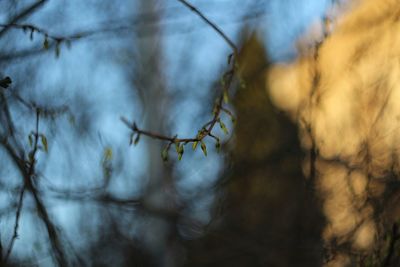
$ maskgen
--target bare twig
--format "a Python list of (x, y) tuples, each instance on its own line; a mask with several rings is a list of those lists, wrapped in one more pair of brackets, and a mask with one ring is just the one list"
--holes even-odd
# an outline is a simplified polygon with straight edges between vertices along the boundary
[(42, 201), (39, 197), (36, 189), (33, 185), (32, 180), (35, 175), (35, 166), (36, 161), (35, 157), (38, 150), (39, 149), (38, 142), (40, 134), (39, 131), (39, 120), (41, 112), (40, 108), (36, 108), (36, 127), (34, 135), (34, 145), (32, 150), (29, 154), (28, 161), (28, 169), (25, 173), (25, 185), (29, 190), (33, 196), (39, 215), (46, 227), (50, 240), (52, 246), (55, 253), (56, 259), (60, 267), (68, 266), (66, 258), (62, 249), (61, 241), (58, 235), (56, 228), (52, 222), (49, 216), (46, 208)]
[(129, 122), (125, 117), (121, 117), (121, 121), (134, 132), (140, 135), (142, 135), (147, 136), (152, 138), (175, 143), (176, 142), (194, 142), (200, 140), (197, 138), (177, 138), (175, 135), (174, 137), (168, 136), (163, 135), (158, 133), (140, 129), (137, 126), (135, 122), (133, 123)]
[(204, 21), (216, 31), (226, 42), (231, 48), (236, 55), (238, 50), (237, 48), (233, 41), (214, 23), (211, 21), (201, 12), (195, 7), (189, 3), (185, 0), (177, 0), (187, 7), (196, 14)]
[[(219, 121), (221, 112), (223, 110), (229, 114), (233, 114), (221, 105), (223, 105), (223, 95), (221, 94), (218, 99), (214, 107), (214, 115), (212, 119), (203, 125), (197, 136), (192, 138), (179, 138), (176, 136), (168, 136), (153, 132), (145, 130), (140, 129), (135, 123), (130, 123), (125, 117), (121, 117), (122, 122), (124, 122), (135, 134), (142, 135), (150, 137), (154, 139), (160, 139), (158, 140), (168, 141), (172, 143), (180, 143), (199, 142), (203, 140), (207, 136), (213, 136), (212, 131), (217, 122)], [(233, 68), (230, 72), (229, 78), (227, 85), (228, 87), (232, 83), (233, 75)]]
[[(126, 118), (121, 117), (122, 122), (126, 124), (133, 132), (131, 136), (131, 142), (137, 143), (141, 135), (168, 142), (168, 143), (162, 153), (163, 160), (167, 159), (168, 151), (172, 144), (176, 144), (178, 155), (178, 159), (181, 159), (184, 149), (182, 147), (188, 143), (193, 143), (193, 149), (195, 149), (199, 141), (204, 154), (207, 155), (206, 146), (203, 141), (204, 138), (208, 136), (216, 140), (216, 146), (218, 150), (220, 146), (219, 139), (212, 132), (216, 124), (219, 123), (223, 131), (227, 133), (225, 125), (220, 118), (222, 110), (232, 117), (232, 112), (223, 107), (224, 101), (228, 99), (228, 93), (233, 81), (237, 69), (236, 62), (236, 58), (238, 50), (236, 46), (233, 42), (216, 24), (211, 21), (195, 7), (184, 0), (177, 0), (190, 9), (204, 21), (222, 37), (226, 43), (230, 46), (233, 51), (233, 53), (228, 56), (228, 64), (232, 67), (222, 75), (222, 89), (220, 94), (216, 101), (216, 103), (213, 107), (213, 115), (212, 119), (204, 124), (198, 132), (198, 133), (195, 137), (187, 138), (178, 138), (178, 136), (169, 136), (141, 129), (137, 126), (135, 122), (131, 123)], [(136, 136), (135, 141), (132, 140)]]
[[(39, 196), (37, 191), (33, 183), (35, 176), (36, 155), (39, 149), (39, 138), (41, 135), (39, 132), (39, 125), (41, 112), (40, 108), (36, 108), (36, 115), (35, 130), (33, 133), (34, 138), (33, 143), (33, 149), (29, 152), (27, 160), (24, 155), (20, 158), (13, 147), (8, 143), (6, 138), (1, 139), (1, 143), (13, 161), (13, 163), (17, 166), (20, 173), (24, 180), (24, 184), (23, 188), (27, 190), (32, 194), (39, 216), (43, 222), (45, 224), (54, 253), (59, 266), (68, 266), (66, 257), (62, 249), (61, 241), (56, 229), (49, 216), (46, 208)], [(19, 222), (20, 215), (19, 215), (21, 208), (18, 208), (19, 211), (16, 217), (16, 221)], [(19, 227), (17, 225), (14, 229), (14, 236), (17, 236), (16, 231)], [(10, 246), (10, 251), (6, 253), (11, 254), (12, 246)], [(22, 200), (18, 203), (22, 206)], [(23, 199), (22, 193), (19, 198)], [(12, 118), (8, 117), (5, 119), (9, 120)]]
[(56, 259), (60, 267), (68, 266), (67, 260), (62, 248), (61, 241), (56, 229), (55, 225), (54, 225), (49, 216), (46, 208), (44, 204), (40, 198), (39, 197), (36, 190), (33, 186), (32, 182), (30, 180), (28, 189), (29, 189), (33, 196), (39, 216), (45, 224), (53, 250), (55, 254)]
[(9, 244), (7, 251), (5, 255), (2, 263), (5, 265), (8, 261), (10, 255), (15, 241), (18, 237), (18, 232), (20, 217), (23, 204), (25, 188), (25, 186), (23, 186), (20, 193), (19, 197), (18, 204), (16, 212), (14, 228), (13, 235)]
[[(25, 9), (13, 18), (7, 23), (7, 25), (11, 25), (16, 23), (20, 20), (28, 16), (33, 13), (36, 9), (40, 8), (41, 6), (47, 2), (47, 0), (41, 0), (37, 2), (36, 2)], [(10, 28), (10, 26), (5, 26), (0, 32), (0, 39)]]
[[(68, 44), (71, 42), (86, 40), (85, 38), (108, 33), (114, 34), (117, 32), (128, 31), (134, 29), (139, 31), (138, 37), (140, 38), (155, 34), (152, 24), (148, 25), (151, 27), (144, 30), (136, 29), (143, 24), (143, 20), (147, 20), (148, 13), (138, 17), (145, 17), (142, 19), (140, 18), (134, 21), (134, 25), (109, 27), (90, 30), (86, 30), (66, 35), (55, 35), (44, 29), (31, 24), (11, 24), (13, 25), (1, 24), (5, 27), (20, 29), (24, 29), (24, 25), (34, 27), (36, 31), (44, 36), (48, 36), (53, 41), (49, 42), (49, 49), (53, 48), (57, 43), (57, 39)], [(45, 53), (47, 50), (40, 48), (29, 48), (13, 52), (8, 52), (0, 54), (0, 61), (8, 61), (35, 56)], [(194, 31), (194, 30), (202, 28), (204, 26), (199, 25), (181, 28), (177, 23), (176, 27), (167, 27), (170, 29), (163, 34), (167, 35), (182, 34), (186, 34)], [(238, 19), (238, 18), (220, 23), (223, 24), (228, 24), (242, 22), (257, 19), (260, 17), (265, 15), (265, 13), (260, 11), (255, 13), (250, 13)], [(108, 25), (111, 22), (104, 22), (100, 24)], [(25, 31), (30, 28), (25, 27)]]
[(21, 29), (25, 32), (30, 30), (30, 35), (32, 40), (33, 38), (33, 33), (38, 33), (57, 42), (66, 41), (79, 38), (80, 36), (78, 34), (66, 37), (51, 34), (46, 30), (32, 24), (21, 24), (13, 23), (11, 24), (0, 24), (0, 27), (4, 28), (8, 28)]
[[(133, 132), (131, 139), (131, 143), (135, 134), (136, 136), (135, 143), (137, 143), (141, 135), (160, 140), (164, 141), (168, 141), (168, 143), (165, 150), (168, 151), (172, 144), (182, 145), (181, 143), (185, 144), (190, 143), (195, 143), (194, 148), (196, 147), (198, 142), (202, 142), (202, 148), (205, 155), (207, 154), (205, 146), (203, 142), (203, 139), (208, 136), (211, 137), (217, 141), (217, 146), (219, 146), (219, 138), (212, 134), (212, 132), (216, 124), (219, 123), (221, 128), (225, 128), (224, 124), (220, 121), (221, 111), (227, 112), (226, 113), (231, 116), (232, 114), (230, 111), (223, 107), (224, 97), (226, 93), (230, 88), (232, 83), (235, 71), (235, 58), (232, 63), (233, 67), (223, 75), (223, 79), (224, 79), (222, 91), (215, 104), (213, 110), (213, 115), (212, 119), (204, 124), (198, 132), (197, 137), (187, 138), (178, 138), (177, 135), (173, 136), (162, 135), (162, 134), (141, 129), (137, 126), (135, 122), (131, 123), (125, 117), (121, 117), (122, 122), (126, 124)], [(182, 149), (178, 154), (183, 153)]]

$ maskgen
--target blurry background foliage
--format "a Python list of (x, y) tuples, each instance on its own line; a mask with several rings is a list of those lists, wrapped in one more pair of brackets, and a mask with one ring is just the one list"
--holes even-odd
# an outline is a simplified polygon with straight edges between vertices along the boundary
[(321, 266), (323, 250), (320, 234), (323, 221), (312, 187), (303, 176), (301, 165), (304, 156), (299, 144), (296, 125), (272, 106), (265, 87), (265, 74), (272, 60), (293, 58), (295, 51), (293, 42), (313, 19), (318, 19), (330, 1), (231, 1), (192, 1), (193, 5), (225, 32), (238, 47), (234, 79), (230, 82), (229, 102), (212, 132), (220, 141), (210, 136), (198, 143), (195, 151), (182, 141), (176, 149), (172, 142), (167, 155), (163, 152), (168, 142), (136, 134), (119, 118), (124, 117), (130, 124), (134, 121), (140, 129), (179, 138), (196, 137), (201, 126), (212, 119), (215, 102), (224, 87), (223, 75), (233, 66), (227, 62), (231, 49), (224, 40), (192, 11), (177, 1), (142, 0), (130, 1), (4, 0), (0, 2), (0, 64), (1, 68), (0, 97), (0, 249), (2, 266)]

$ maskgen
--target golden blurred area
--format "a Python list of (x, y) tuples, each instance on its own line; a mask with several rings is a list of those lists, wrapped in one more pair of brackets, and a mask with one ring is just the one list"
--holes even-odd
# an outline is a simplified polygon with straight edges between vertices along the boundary
[[(390, 200), (397, 197), (400, 192), (388, 184), (398, 183), (399, 156), (400, 80), (400, 66), (398, 58), (400, 54), (399, 19), (400, 6), (397, 1), (380, 1), (368, 0), (349, 6), (347, 13), (336, 21), (333, 32), (326, 37), (315, 49), (290, 63), (276, 64), (267, 72), (267, 89), (275, 105), (286, 112), (300, 128), (300, 139), (305, 150), (316, 154), (304, 163), (307, 175), (315, 177), (315, 187), (323, 203), (323, 212), (327, 220), (323, 236), (333, 255), (326, 266), (346, 266), (354, 261), (354, 252), (365, 253), (381, 246), (385, 232), (399, 217), (398, 208), (384, 203), (394, 203)], [(349, 246), (353, 249), (345, 250)]]

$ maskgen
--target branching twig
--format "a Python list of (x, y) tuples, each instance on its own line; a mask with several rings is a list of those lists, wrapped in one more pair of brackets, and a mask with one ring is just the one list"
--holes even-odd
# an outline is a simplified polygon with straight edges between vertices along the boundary
[[(132, 27), (124, 26), (120, 26), (104, 28), (96, 29), (91, 30), (81, 31), (68, 35), (58, 35), (50, 33), (48, 30), (44, 29), (32, 24), (27, 23), (23, 24), (13, 23), (11, 24), (0, 24), (0, 27), (7, 28), (21, 29), (25, 32), (29, 30), (31, 39), (33, 39), (33, 35), (35, 32), (40, 34), (46, 38), (53, 40), (56, 44), (60, 44), (62, 42), (66, 42), (68, 43), (75, 40), (106, 32), (113, 32), (117, 31), (130, 29)], [(50, 47), (50, 43), (46, 44)]]
[(193, 149), (195, 149), (200, 141), (203, 152), (207, 157), (207, 151), (206, 146), (203, 140), (207, 136), (211, 137), (216, 140), (216, 146), (218, 150), (220, 146), (219, 138), (212, 134), (214, 127), (218, 123), (223, 131), (227, 134), (227, 130), (225, 124), (221, 121), (220, 116), (222, 111), (226, 112), (229, 116), (232, 116), (232, 113), (223, 107), (224, 98), (232, 83), (235, 70), (235, 66), (233, 61), (233, 65), (232, 69), (225, 73), (223, 77), (224, 80), (223, 85), (222, 92), (218, 98), (216, 103), (213, 109), (213, 115), (212, 119), (203, 125), (196, 136), (191, 138), (178, 138), (178, 135), (172, 136), (168, 136), (153, 132), (141, 129), (137, 126), (135, 122), (131, 123), (125, 117), (121, 117), (122, 122), (126, 124), (133, 132), (131, 138), (131, 143), (136, 144), (139, 140), (142, 135), (155, 139), (166, 141), (169, 141), (162, 153), (162, 158), (167, 161), (167, 155), (168, 151), (172, 144), (176, 145), (178, 156), (180, 160), (184, 152), (183, 146), (189, 143), (193, 143)]
[[(47, 230), (54, 253), (59, 266), (67, 266), (67, 260), (62, 248), (61, 241), (56, 229), (49, 216), (46, 208), (39, 196), (37, 191), (33, 184), (33, 180), (35, 176), (36, 155), (40, 148), (39, 145), (39, 137), (42, 137), (42, 144), (46, 142), (43, 135), (39, 133), (39, 124), (41, 111), (40, 108), (36, 108), (36, 113), (35, 130), (32, 134), (34, 138), (32, 145), (32, 149), (28, 154), (28, 158), (20, 158), (13, 147), (8, 143), (6, 137), (0, 140), (3, 146), (6, 150), (16, 166), (17, 166), (20, 173), (24, 180), (24, 184), (23, 188), (27, 190), (32, 194), (39, 216), (45, 225)], [(16, 217), (17, 225), (19, 220), (20, 216), (19, 215), (21, 208), (18, 208), (19, 211)], [(14, 236), (17, 236), (16, 232), (18, 225), (14, 228)], [(8, 256), (11, 253), (12, 245), (10, 247), (10, 252), (7, 252)], [(18, 203), (22, 206), (22, 200)], [(20, 198), (23, 199), (23, 195), (21, 194)], [(12, 118), (6, 117), (7, 120)]]
[[(76, 34), (69, 36), (60, 36), (51, 34), (46, 30), (36, 26), (32, 24), (22, 24), (13, 23), (9, 24), (0, 24), (0, 27), (4, 28), (8, 28), (21, 29), (25, 32), (30, 30), (30, 38), (33, 39), (33, 35), (35, 32), (40, 34), (47, 38), (54, 40), (56, 43), (60, 43), (64, 41), (69, 41), (80, 38), (81, 36), (80, 34)], [(49, 45), (48, 42), (47, 45)]]
[[(7, 25), (11, 25), (16, 23), (20, 20), (29, 15), (37, 9), (47, 2), (47, 0), (41, 0), (37, 2), (28, 7), (21, 12), (13, 18), (7, 23)], [(1, 30), (0, 31), (0, 39), (10, 28), (10, 26), (6, 26)]]
[[(119, 26), (82, 31), (62, 36), (57, 35), (57, 36), (50, 33), (47, 30), (41, 29), (44, 36), (47, 33), (50, 39), (55, 40), (51, 37), (60, 38), (68, 45), (71, 41), (75, 42), (84, 40), (84, 38), (89, 37), (100, 34), (109, 33), (115, 33), (119, 31), (127, 31), (133, 29), (140, 28), (136, 25), (142, 26), (142, 21), (147, 19), (145, 14), (143, 19), (141, 18), (134, 20), (136, 24), (132, 26), (131, 24), (126, 26), (123, 25)], [(10, 61), (35, 56), (42, 54), (46, 52), (46, 50), (37, 48), (29, 48), (21, 50), (14, 52), (8, 52), (0, 54), (0, 61)], [(199, 29), (204, 26), (198, 25), (200, 26), (192, 26), (184, 28), (174, 27), (168, 27), (171, 29), (163, 34), (169, 35), (174, 34), (185, 34), (193, 31), (194, 30)], [(249, 20), (257, 19), (261, 16), (265, 16), (265, 12), (258, 12), (246, 15), (238, 19), (225, 22), (222, 24), (230, 23), (234, 23), (241, 22)], [(137, 37), (141, 38), (146, 37), (155, 33), (153, 28), (149, 28), (144, 30), (140, 31)], [(49, 42), (49, 48), (53, 48), (57, 42)], [(17, 28), (23, 29), (23, 24), (15, 24)], [(107, 24), (108, 26), (109, 22), (105, 22), (101, 24)], [(2, 24), (7, 27), (12, 25)], [(36, 28), (40, 28), (33, 25), (30, 25)]]
[(178, 159), (181, 159), (184, 152), (184, 144), (193, 143), (193, 149), (195, 149), (200, 141), (201, 145), (201, 148), (207, 157), (207, 150), (203, 139), (208, 136), (216, 140), (216, 148), (219, 149), (220, 145), (219, 138), (212, 133), (215, 126), (218, 122), (223, 131), (226, 133), (228, 132), (225, 125), (220, 119), (221, 111), (225, 112), (233, 119), (233, 114), (222, 105), (228, 101), (228, 93), (233, 81), (237, 69), (236, 58), (238, 50), (236, 46), (233, 42), (216, 24), (211, 21), (195, 7), (184, 0), (177, 0), (190, 9), (218, 33), (231, 48), (234, 52), (228, 56), (228, 64), (232, 67), (227, 71), (225, 72), (222, 78), (222, 90), (213, 108), (213, 118), (202, 126), (195, 137), (187, 138), (178, 138), (178, 136), (169, 136), (141, 129), (137, 126), (135, 122), (131, 123), (126, 117), (121, 117), (122, 122), (126, 124), (132, 131), (131, 139), (130, 143), (136, 144), (142, 135), (152, 138), (168, 142), (161, 155), (164, 160), (167, 160), (168, 151), (172, 144), (175, 144), (178, 155)]
[(25, 188), (25, 186), (23, 186), (20, 193), (19, 197), (18, 204), (16, 212), (14, 228), (13, 235), (9, 244), (7, 251), (2, 262), (5, 266), (7, 263), (10, 255), (15, 241), (18, 237), (18, 232), (20, 217), (23, 204)]
[(38, 143), (39, 141), (39, 137), (42, 136), (39, 132), (39, 120), (41, 112), (40, 108), (36, 108), (36, 123), (34, 135), (34, 145), (32, 150), (29, 154), (28, 159), (28, 169), (25, 173), (25, 184), (33, 196), (39, 216), (45, 224), (50, 240), (52, 246), (55, 253), (56, 259), (60, 267), (68, 266), (66, 258), (62, 249), (61, 241), (57, 232), (56, 228), (52, 222), (49, 216), (46, 208), (39, 196), (36, 189), (33, 184), (32, 180), (35, 175), (35, 166), (36, 161), (35, 157), (37, 152), (39, 149)]

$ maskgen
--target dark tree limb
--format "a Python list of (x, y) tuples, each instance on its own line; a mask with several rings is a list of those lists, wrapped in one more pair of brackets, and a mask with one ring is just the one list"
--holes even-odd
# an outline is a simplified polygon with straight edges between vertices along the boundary
[[(42, 0), (38, 1), (26, 8), (10, 20), (7, 24), (7, 25), (11, 25), (14, 24), (23, 19), (31, 14), (36, 10), (42, 6), (48, 1), (46, 0)], [(6, 26), (1, 30), (0, 31), (0, 38), (4, 36), (4, 35), (10, 28), (10, 26)]]
[[(35, 130), (33, 133), (34, 140), (33, 141), (33, 148), (28, 154), (27, 158), (22, 154), (23, 158), (20, 158), (13, 147), (8, 143), (6, 138), (1, 139), (1, 143), (18, 169), (24, 180), (24, 184), (23, 188), (29, 191), (33, 197), (36, 208), (40, 218), (43, 222), (46, 228), (55, 257), (57, 262), (60, 267), (65, 267), (69, 265), (65, 254), (62, 248), (62, 243), (56, 228), (50, 217), (44, 204), (40, 198), (37, 189), (34, 187), (33, 180), (36, 176), (36, 172), (35, 168), (36, 164), (36, 155), (39, 150), (39, 139), (40, 135), (39, 131), (40, 113), (40, 108), (36, 108), (36, 115)], [(13, 237), (17, 235), (18, 224), (20, 217), (20, 212), (22, 207), (23, 193), (21, 195), (16, 217), (16, 225), (14, 228), (14, 233)], [(12, 244), (9, 251), (7, 255), (11, 254)], [(14, 243), (16, 237), (12, 239), (12, 243)], [(7, 120), (12, 118), (6, 117)]]
[(18, 232), (20, 217), (22, 209), (23, 203), (24, 198), (25, 186), (23, 186), (20, 193), (18, 203), (16, 212), (14, 228), (13, 235), (9, 244), (5, 255), (3, 261), (2, 259), (2, 264), (6, 265), (8, 261), (10, 255), (15, 241), (18, 237)]

